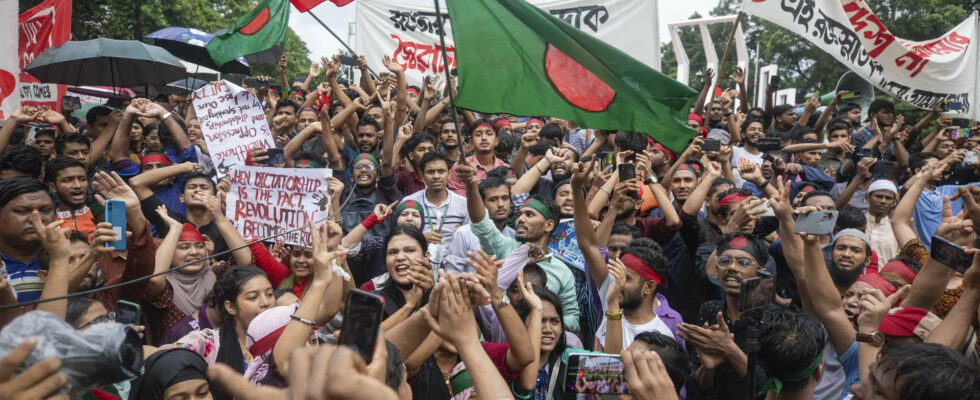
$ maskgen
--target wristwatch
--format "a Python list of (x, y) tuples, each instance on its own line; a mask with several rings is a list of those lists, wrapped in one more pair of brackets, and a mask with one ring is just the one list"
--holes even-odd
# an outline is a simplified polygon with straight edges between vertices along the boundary
[(497, 303), (492, 306), (493, 310), (498, 310), (510, 304), (509, 298), (507, 296), (503, 296), (501, 300)]
[(166, 119), (171, 117), (173, 113), (172, 112), (168, 112), (164, 114), (163, 114), (160, 120), (161, 122), (166, 120)]
[(869, 334), (857, 332), (855, 340), (859, 342), (864, 342), (876, 347), (880, 347), (884, 344), (885, 340), (884, 335), (877, 330)]

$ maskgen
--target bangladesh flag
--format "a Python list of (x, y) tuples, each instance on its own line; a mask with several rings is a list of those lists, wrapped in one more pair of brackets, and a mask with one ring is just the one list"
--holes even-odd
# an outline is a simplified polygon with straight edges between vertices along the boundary
[(288, 0), (261, 0), (245, 14), (237, 19), (231, 28), (225, 31), (217, 33), (213, 39), (207, 43), (207, 51), (216, 64), (220, 66), (239, 57), (253, 54), (267, 50), (280, 42), (285, 42), (290, 9)]
[(696, 132), (687, 125), (688, 113), (696, 92), (687, 86), (650, 68), (610, 45), (521, 0), (447, 0), (454, 39), (460, 85), (457, 106), (480, 112), (551, 116), (574, 121), (581, 127), (609, 130), (621, 129), (643, 132), (672, 150), (680, 153)]

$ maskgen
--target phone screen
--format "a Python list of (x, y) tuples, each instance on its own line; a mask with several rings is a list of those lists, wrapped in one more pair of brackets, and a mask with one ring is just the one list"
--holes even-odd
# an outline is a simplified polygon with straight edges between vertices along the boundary
[(600, 166), (603, 171), (609, 166), (616, 166), (615, 152), (600, 152), (599, 155)]
[(358, 289), (353, 289), (349, 292), (343, 318), (343, 322), (339, 344), (347, 346), (360, 354), (366, 363), (371, 363), (383, 315), (383, 301), (381, 297)]
[(278, 148), (268, 148), (267, 151), (268, 159), (264, 164), (285, 164), (284, 153), (284, 149)]
[(838, 211), (834, 210), (826, 211), (814, 211), (801, 216), (797, 219), (794, 231), (796, 233), (804, 233), (818, 235), (828, 235), (832, 233), (835, 226), (838, 215)]
[(106, 222), (111, 224), (117, 240), (105, 243), (105, 247), (113, 248), (114, 250), (121, 251), (126, 250), (126, 228), (127, 224), (126, 217), (126, 204), (121, 200), (110, 199), (105, 201), (105, 214)]
[(624, 367), (620, 356), (609, 354), (571, 354), (569, 358), (568, 370), (565, 377), (566, 393), (585, 394), (624, 394), (629, 393), (624, 372)]
[(771, 276), (763, 275), (764, 273), (760, 271), (761, 276), (745, 279), (741, 282), (741, 286), (738, 306), (739, 310), (743, 312), (760, 307), (771, 304), (773, 299), (773, 286), (774, 281)]
[(973, 264), (973, 255), (964, 253), (966, 249), (939, 236), (933, 236), (931, 244), (930, 257), (950, 268), (958, 272), (963, 273)]
[(717, 139), (705, 138), (701, 148), (704, 151), (719, 151), (721, 147), (721, 142)]
[(759, 138), (757, 141), (757, 149), (764, 152), (769, 151), (774, 151), (782, 149), (778, 138)]
[(126, 301), (121, 300), (116, 303), (116, 322), (129, 325), (140, 325), (140, 313), (141, 309), (140, 305)]
[(894, 173), (895, 167), (895, 163), (888, 161), (881, 160), (877, 161), (870, 171), (873, 177), (878, 178), (885, 178), (890, 177)]

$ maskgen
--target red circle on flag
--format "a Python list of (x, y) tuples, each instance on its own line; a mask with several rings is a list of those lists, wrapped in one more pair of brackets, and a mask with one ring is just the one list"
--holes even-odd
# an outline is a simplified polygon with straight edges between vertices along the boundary
[(239, 32), (245, 35), (252, 35), (256, 33), (262, 29), (270, 19), (270, 12), (268, 7), (266, 7), (251, 21), (239, 30)]
[(606, 110), (615, 97), (616, 92), (598, 77), (554, 46), (548, 43), (545, 58), (545, 72), (557, 92), (569, 103), (584, 110), (592, 112), (600, 112)]
[(409, 208), (413, 208), (416, 207), (416, 203), (413, 200), (409, 200), (405, 202), (405, 206)]
[(740, 236), (736, 236), (731, 239), (729, 243), (729, 247), (733, 249), (741, 249), (745, 248), (748, 244), (748, 242), (746, 238)]

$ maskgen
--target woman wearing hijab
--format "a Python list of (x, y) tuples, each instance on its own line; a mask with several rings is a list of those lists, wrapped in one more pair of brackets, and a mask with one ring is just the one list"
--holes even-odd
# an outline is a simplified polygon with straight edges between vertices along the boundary
[(418, 229), (422, 229), (423, 215), (423, 209), (421, 204), (412, 200), (407, 200), (398, 204), (393, 213), (388, 205), (377, 205), (373, 213), (344, 237), (342, 243), (351, 250), (348, 255), (347, 260), (356, 284), (363, 290), (369, 291), (382, 286), (388, 279), (385, 254), (386, 242), (386, 237), (380, 236), (372, 236), (364, 238), (365, 234), (378, 224), (386, 222), (390, 224), (389, 233), (398, 225), (410, 225)]
[(129, 396), (129, 400), (162, 400), (166, 399), (199, 400), (209, 400), (213, 398), (206, 373), (207, 364), (201, 356), (189, 350), (183, 349), (172, 349), (157, 351), (143, 363), (143, 374), (133, 381), (133, 385)]
[[(158, 346), (165, 344), (160, 341), (168, 330), (187, 316), (197, 316), (201, 307), (217, 281), (217, 276), (230, 266), (227, 262), (210, 263), (210, 259), (193, 263), (170, 273), (155, 276), (149, 280), (144, 297), (144, 308), (148, 315), (149, 329)], [(154, 274), (207, 257), (206, 241), (203, 235), (190, 223), (181, 224), (169, 216), (165, 207), (159, 207), (156, 211), (169, 226), (168, 234), (157, 247)]]

